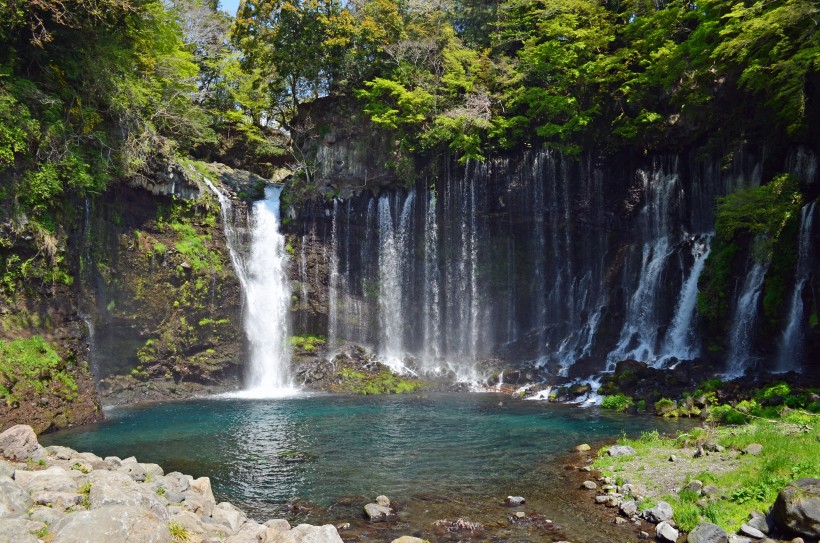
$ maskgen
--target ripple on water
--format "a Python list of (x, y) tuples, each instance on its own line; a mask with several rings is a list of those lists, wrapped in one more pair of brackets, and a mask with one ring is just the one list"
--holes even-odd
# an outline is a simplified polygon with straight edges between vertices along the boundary
[[(468, 515), (506, 528), (508, 511), (497, 505), (508, 494), (527, 496), (527, 511), (535, 511), (579, 529), (591, 522), (590, 533), (600, 533), (600, 523), (579, 518), (579, 510), (561, 488), (563, 473), (557, 459), (579, 442), (596, 442), (652, 429), (672, 429), (673, 422), (653, 417), (628, 417), (604, 411), (514, 400), (490, 394), (433, 394), (422, 396), (365, 396), (303, 395), (264, 399), (221, 398), (112, 409), (105, 423), (42, 436), (43, 444), (59, 444), (100, 455), (135, 456), (142, 462), (156, 462), (167, 470), (211, 477), (216, 498), (231, 501), (261, 520), (287, 514), (307, 522), (335, 522), (358, 517), (364, 498), (385, 494), (405, 505), (404, 519), (391, 528), (367, 528), (375, 530), (416, 530), (446, 516)], [(298, 514), (287, 506), (298, 500), (304, 505)], [(542, 532), (532, 541), (551, 541), (549, 536)]]

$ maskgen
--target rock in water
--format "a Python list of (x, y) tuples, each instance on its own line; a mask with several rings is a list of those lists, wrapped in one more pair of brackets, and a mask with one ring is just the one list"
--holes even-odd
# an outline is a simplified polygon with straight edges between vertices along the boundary
[(780, 492), (772, 508), (772, 514), (777, 526), (787, 532), (815, 539), (820, 538), (820, 479), (806, 478), (791, 483)]
[(367, 519), (372, 522), (380, 522), (384, 521), (394, 513), (391, 508), (382, 506), (374, 503), (364, 505), (364, 512)]
[(687, 539), (688, 543), (728, 543), (728, 534), (721, 528), (714, 524), (706, 522), (700, 522), (689, 534)]
[(617, 445), (609, 448), (607, 452), (608, 452), (609, 456), (617, 457), (620, 456), (633, 456), (637, 453), (631, 446)]
[(376, 504), (381, 506), (384, 507), (391, 507), (391, 501), (387, 496), (383, 495), (380, 495), (376, 497)]
[(25, 425), (15, 425), (0, 434), (0, 455), (12, 460), (19, 461), (24, 461), (31, 457), (40, 447), (35, 433), (31, 426)]
[(577, 445), (575, 448), (575, 451), (580, 452), (582, 452), (589, 451), (591, 448), (589, 444), (584, 443), (584, 444)]
[(522, 505), (526, 503), (525, 498), (518, 496), (507, 496), (502, 504), (509, 507), (516, 507)]
[(402, 536), (394, 540), (390, 543), (425, 543), (425, 540), (416, 537), (408, 536)]

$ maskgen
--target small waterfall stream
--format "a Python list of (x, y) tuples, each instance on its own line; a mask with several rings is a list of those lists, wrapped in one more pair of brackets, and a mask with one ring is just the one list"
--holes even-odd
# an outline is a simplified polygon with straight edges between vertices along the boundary
[(816, 202), (812, 202), (803, 207), (801, 214), (801, 222), (795, 283), (790, 301), (788, 319), (787, 324), (779, 341), (776, 370), (780, 372), (795, 371), (799, 368), (803, 350), (802, 342), (805, 323), (803, 292), (811, 277), (812, 272), (811, 265), (813, 257), (812, 233)]
[(758, 312), (758, 303), (768, 267), (768, 263), (755, 262), (751, 270), (746, 277), (740, 292), (732, 320), (732, 329), (730, 335), (730, 354), (727, 361), (726, 376), (731, 378), (742, 376), (746, 369), (750, 367), (754, 340), (754, 335)]

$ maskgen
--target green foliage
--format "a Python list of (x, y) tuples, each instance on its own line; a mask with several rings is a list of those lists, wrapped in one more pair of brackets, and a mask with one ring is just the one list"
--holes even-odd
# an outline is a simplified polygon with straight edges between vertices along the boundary
[(677, 403), (673, 400), (666, 398), (662, 398), (655, 403), (654, 408), (656, 414), (664, 416), (669, 416), (675, 411), (677, 407)]
[(350, 369), (342, 369), (339, 373), (340, 382), (339, 390), (360, 394), (399, 394), (415, 392), (424, 386), (422, 382), (411, 379), (403, 378), (394, 374), (390, 370), (385, 369), (375, 374), (368, 374)]
[(307, 334), (299, 336), (291, 336), (290, 341), (292, 347), (296, 350), (308, 352), (315, 352), (317, 348), (325, 344), (327, 340), (322, 336), (317, 336)]
[(47, 392), (70, 402), (77, 398), (78, 385), (69, 367), (48, 342), (38, 335), (28, 339), (21, 339), (8, 342), (0, 340), (0, 394), (9, 406), (17, 405), (20, 400), (31, 394), (43, 395)]
[(192, 534), (190, 531), (180, 524), (175, 522), (169, 522), (168, 527), (169, 531), (174, 541), (180, 543), (184, 543), (192, 540)]
[(626, 411), (635, 404), (630, 397), (620, 393), (604, 397), (601, 403), (601, 408), (610, 409), (617, 411)]

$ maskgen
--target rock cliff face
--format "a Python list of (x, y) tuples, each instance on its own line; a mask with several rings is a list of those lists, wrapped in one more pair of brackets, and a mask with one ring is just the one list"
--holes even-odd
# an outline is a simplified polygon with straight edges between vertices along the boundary
[[(294, 296), (294, 333), (312, 333), (371, 345), (381, 354), (417, 368), (476, 378), (481, 360), (501, 358), (506, 366), (536, 366), (543, 376), (584, 376), (613, 367), (618, 360), (637, 359), (662, 368), (682, 359), (704, 358), (715, 373), (726, 372), (742, 348), (739, 371), (777, 369), (776, 352), (789, 319), (786, 300), (775, 309), (782, 316), (774, 333), (761, 318), (762, 297), (746, 308), (743, 278), (752, 271), (753, 258), (739, 258), (731, 288), (730, 326), (715, 334), (703, 329), (697, 310), (698, 282), (707, 262), (714, 234), (716, 199), (741, 188), (759, 186), (781, 171), (797, 175), (808, 203), (819, 193), (815, 156), (803, 149), (774, 156), (752, 146), (713, 154), (694, 151), (687, 155), (568, 158), (546, 150), (530, 150), (460, 167), (443, 160), (419, 166), (413, 171), (393, 171), (389, 186), (368, 182), (369, 161), (390, 161), (386, 146), (373, 145), (365, 161), (348, 142), (329, 151), (340, 139), (325, 140), (316, 133), (314, 186), (332, 188), (311, 199), (297, 182), (291, 188), (288, 230)], [(802, 354), (791, 369), (812, 370), (808, 362), (816, 356), (818, 279), (814, 277), (799, 295), (806, 300), (800, 313)], [(771, 272), (757, 288), (760, 293), (772, 282), (785, 282), (784, 291), (799, 283), (794, 265), (776, 277)], [(751, 315), (751, 327), (738, 344), (731, 331)], [(345, 133), (379, 135), (373, 127), (353, 129), (347, 123)], [(313, 123), (334, 135), (333, 116)], [(752, 255), (740, 239), (737, 253)], [(809, 227), (807, 235), (816, 240), (819, 232)]]

